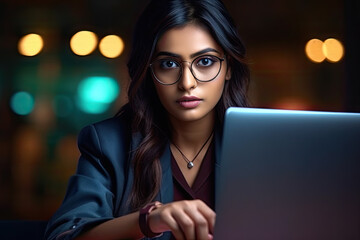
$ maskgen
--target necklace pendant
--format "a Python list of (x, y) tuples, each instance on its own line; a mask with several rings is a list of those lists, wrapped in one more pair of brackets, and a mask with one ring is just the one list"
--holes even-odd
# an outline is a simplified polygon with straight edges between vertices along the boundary
[(194, 165), (193, 162), (188, 162), (187, 167), (189, 168), (187, 169), (191, 169)]

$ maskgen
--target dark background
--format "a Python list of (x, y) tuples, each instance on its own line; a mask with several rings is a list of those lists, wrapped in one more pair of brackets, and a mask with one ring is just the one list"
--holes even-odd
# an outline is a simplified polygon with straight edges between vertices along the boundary
[[(148, 0), (80, 0), (76, 1), (64, 0), (0, 0), (0, 219), (48, 219), (61, 203), (69, 176), (74, 172), (79, 154), (76, 145), (76, 137), (79, 131), (84, 125), (112, 116), (126, 100), (125, 95), (128, 78), (126, 65), (134, 23)], [(250, 94), (251, 101), (254, 107), (356, 112), (360, 112), (360, 80), (358, 74), (360, 14), (359, 1), (355, 0), (272, 0), (223, 0), (236, 22), (241, 36), (248, 50), (247, 56), (252, 75)], [(59, 94), (75, 101), (74, 94), (80, 80), (93, 74), (114, 77), (121, 87), (120, 96), (104, 114), (87, 114), (79, 110), (74, 102), (69, 115), (60, 117), (54, 113), (53, 101)], [(109, 34), (116, 34), (122, 37), (125, 43), (124, 53), (119, 58), (111, 59), (105, 58), (97, 50), (89, 56), (81, 57), (72, 53), (69, 46), (71, 36), (81, 30), (91, 30), (101, 38)], [(324, 41), (328, 38), (336, 38), (344, 44), (345, 56), (339, 63), (324, 62), (317, 64), (308, 60), (304, 51), (306, 42), (314, 37)], [(24, 116), (17, 115), (11, 109), (9, 103), (13, 93), (21, 90), (31, 90), (35, 98), (35, 108), (31, 114)], [(45, 43), (44, 49), (39, 55), (32, 57), (21, 56), (17, 50), (17, 44), (20, 38), (29, 33), (37, 33), (43, 36)]]

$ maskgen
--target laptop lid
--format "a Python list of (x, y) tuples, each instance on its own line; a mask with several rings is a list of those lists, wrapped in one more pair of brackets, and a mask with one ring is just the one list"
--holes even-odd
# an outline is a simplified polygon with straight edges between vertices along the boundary
[(343, 113), (242, 108), (231, 108), (226, 112), (221, 157), (222, 165), (220, 173), (220, 188), (217, 193), (216, 200), (217, 215), (214, 239), (263, 239), (360, 239), (360, 114), (352, 113)]

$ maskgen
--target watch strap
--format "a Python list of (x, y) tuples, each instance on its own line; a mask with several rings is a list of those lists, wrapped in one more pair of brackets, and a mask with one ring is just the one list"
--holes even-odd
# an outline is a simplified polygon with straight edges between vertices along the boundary
[(151, 238), (158, 237), (162, 235), (162, 233), (155, 233), (150, 229), (148, 221), (148, 216), (150, 213), (150, 212), (154, 210), (162, 204), (158, 202), (153, 202), (148, 204), (140, 210), (139, 219), (139, 226), (141, 231), (144, 235), (146, 237)]

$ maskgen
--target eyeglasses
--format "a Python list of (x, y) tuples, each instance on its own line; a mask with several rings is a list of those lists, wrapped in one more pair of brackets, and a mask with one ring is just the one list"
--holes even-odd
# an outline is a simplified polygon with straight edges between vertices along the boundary
[(183, 63), (190, 63), (190, 70), (195, 79), (200, 82), (208, 82), (213, 80), (217, 77), (221, 70), (222, 61), (224, 61), (224, 58), (220, 58), (216, 56), (210, 55), (203, 55), (196, 58), (191, 62), (177, 60), (176, 58), (170, 57), (158, 59), (151, 63), (150, 66), (153, 75), (156, 80), (160, 83), (164, 85), (171, 85), (177, 83), (180, 79), (182, 75), (183, 71)]

